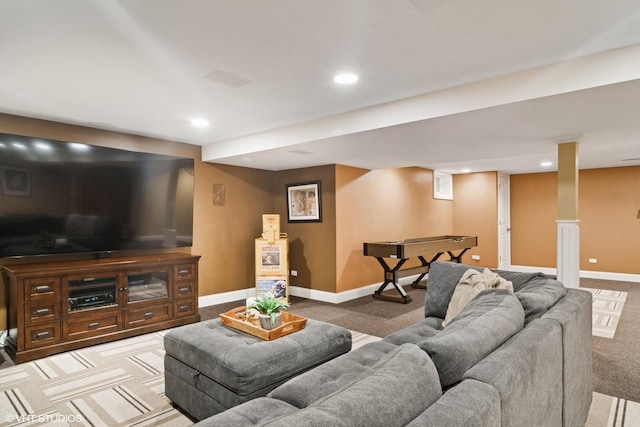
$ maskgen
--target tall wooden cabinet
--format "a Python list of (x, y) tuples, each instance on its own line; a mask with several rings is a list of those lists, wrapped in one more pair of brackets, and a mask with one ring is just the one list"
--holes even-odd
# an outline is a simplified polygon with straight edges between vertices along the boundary
[(4, 266), (9, 285), (8, 320), (9, 334), (6, 349), (15, 362), (19, 363), (74, 349), (199, 321), (198, 306), (198, 264), (199, 256), (177, 253), (167, 253), (157, 255), (60, 262), (13, 265)]

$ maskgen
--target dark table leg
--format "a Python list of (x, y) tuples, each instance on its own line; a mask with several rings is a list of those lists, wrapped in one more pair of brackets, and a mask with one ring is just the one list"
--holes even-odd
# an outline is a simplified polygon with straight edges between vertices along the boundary
[[(375, 257), (384, 269), (384, 283), (374, 292), (373, 297), (377, 299), (387, 300), (407, 304), (413, 299), (406, 293), (402, 287), (397, 284), (398, 280), (398, 271), (402, 265), (406, 262), (406, 259), (400, 259), (398, 263), (392, 268), (387, 264), (383, 258)], [(389, 284), (393, 285), (400, 296), (388, 295), (383, 295), (382, 293)]]

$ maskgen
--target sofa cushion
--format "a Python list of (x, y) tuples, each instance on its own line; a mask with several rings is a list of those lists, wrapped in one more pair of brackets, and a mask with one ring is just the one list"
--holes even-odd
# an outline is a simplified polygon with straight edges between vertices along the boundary
[(442, 324), (443, 327), (450, 323), (475, 296), (483, 290), (488, 289), (506, 289), (513, 292), (513, 287), (512, 283), (504, 279), (496, 273), (487, 268), (480, 272), (475, 269), (467, 269), (456, 286), (447, 310), (446, 316)]
[(406, 343), (410, 343), (417, 344), (425, 339), (436, 335), (442, 328), (442, 319), (435, 317), (429, 317), (427, 318), (400, 330), (392, 333), (384, 337), (383, 341), (399, 345)]
[(364, 375), (333, 393), (296, 412), (288, 414), (269, 422), (261, 423), (265, 426), (343, 426), (356, 427), (383, 426), (387, 427), (404, 426), (439, 399), (442, 394), (436, 369), (428, 356), (413, 344), (403, 344), (385, 356)]
[(425, 317), (437, 317), (444, 319), (455, 288), (465, 271), (472, 267), (481, 272), (481, 269), (467, 265), (453, 262), (441, 261), (436, 261), (430, 264), (428, 275), (428, 280), (425, 305)]
[(418, 346), (428, 353), (437, 368), (442, 386), (448, 387), (460, 381), (466, 371), (524, 327), (524, 311), (518, 299), (510, 291), (502, 290), (486, 290), (479, 293), (462, 311), (451, 323), (435, 336), (418, 343)]
[(285, 401), (299, 408), (304, 408), (321, 398), (333, 393), (370, 372), (371, 368), (390, 353), (397, 350), (397, 345), (380, 341), (367, 344), (316, 367), (311, 370), (289, 380), (270, 392), (267, 396)]
[(195, 427), (223, 427), (227, 426), (240, 427), (246, 427), (258, 425), (263, 422), (275, 417), (280, 417), (286, 414), (291, 414), (299, 409), (280, 400), (263, 397), (259, 397), (204, 419), (192, 426)]
[(517, 292), (523, 286), (533, 279), (556, 279), (556, 276), (547, 274), (540, 272), (520, 272), (495, 269), (491, 270), (498, 274), (506, 280), (511, 281), (513, 285), (514, 291)]
[(493, 427), (502, 425), (501, 415), (500, 398), (496, 389), (488, 384), (471, 379), (467, 379), (446, 391), (440, 399), (428, 408), (406, 427), (442, 426), (449, 427)]
[(515, 293), (516, 297), (520, 300), (525, 312), (525, 324), (527, 324), (536, 318), (540, 317), (545, 313), (563, 297), (567, 294), (567, 290), (561, 282), (551, 278), (537, 277), (529, 281), (520, 287)]

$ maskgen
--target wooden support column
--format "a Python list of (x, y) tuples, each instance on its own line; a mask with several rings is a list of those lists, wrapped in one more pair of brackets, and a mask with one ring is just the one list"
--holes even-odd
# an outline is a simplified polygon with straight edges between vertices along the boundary
[(566, 142), (558, 144), (558, 209), (557, 232), (557, 278), (567, 287), (579, 287), (580, 253), (579, 255), (580, 239), (578, 213), (578, 142)]

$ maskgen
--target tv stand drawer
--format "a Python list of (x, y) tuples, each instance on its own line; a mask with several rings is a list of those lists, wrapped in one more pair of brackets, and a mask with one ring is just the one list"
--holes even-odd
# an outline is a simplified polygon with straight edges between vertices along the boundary
[(100, 316), (88, 316), (84, 319), (75, 319), (64, 324), (64, 340), (76, 340), (117, 331), (119, 330), (119, 317), (117, 312), (113, 312)]
[(171, 317), (171, 306), (168, 302), (164, 304), (161, 304), (144, 307), (137, 307), (134, 309), (125, 310), (125, 328), (134, 327), (138, 327), (148, 323), (151, 324), (169, 320)]
[(34, 326), (27, 326), (25, 330), (27, 338), (25, 346), (27, 350), (46, 346), (59, 343), (61, 339), (60, 321)]
[(57, 301), (40, 301), (36, 302), (27, 302), (25, 308), (25, 321), (27, 325), (32, 325), (52, 322), (60, 319), (59, 302)]

